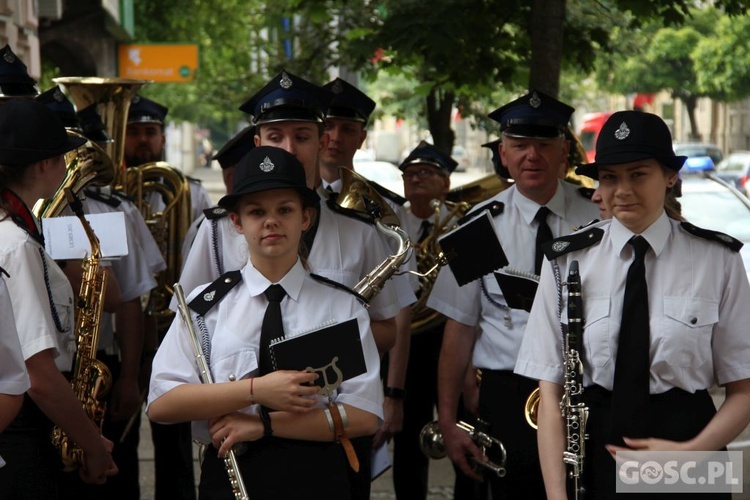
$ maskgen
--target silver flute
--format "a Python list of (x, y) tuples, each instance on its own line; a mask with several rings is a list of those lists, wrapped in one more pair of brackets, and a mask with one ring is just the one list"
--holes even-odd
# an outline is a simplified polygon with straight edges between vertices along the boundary
[(565, 421), (567, 434), (567, 445), (566, 450), (563, 454), (563, 461), (568, 467), (568, 475), (573, 483), (575, 499), (583, 498), (585, 491), (582, 481), (584, 465), (586, 435), (585, 431), (589, 411), (582, 398), (583, 390), (583, 365), (581, 361), (583, 328), (583, 307), (581, 289), (581, 284), (578, 261), (574, 260), (570, 265), (567, 281), (568, 297), (568, 325), (564, 344), (564, 393), (560, 405), (563, 417)]
[[(174, 283), (174, 294), (178, 302), (178, 309), (181, 317), (189, 332), (191, 339), (194, 353), (200, 374), (201, 381), (205, 384), (210, 384), (214, 383), (211, 373), (202, 349), (200, 339), (195, 330), (190, 314), (182, 287), (179, 283)], [(250, 500), (240, 472), (236, 456), (235, 451), (231, 449), (224, 458), (225, 467), (227, 471), (234, 496), (236, 500)]]

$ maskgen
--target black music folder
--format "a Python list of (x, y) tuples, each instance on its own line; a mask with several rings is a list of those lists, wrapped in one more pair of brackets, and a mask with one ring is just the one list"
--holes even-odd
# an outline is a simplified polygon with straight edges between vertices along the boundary
[(493, 221), (488, 209), (481, 214), (475, 217), (439, 238), (438, 242), (459, 285), (462, 286), (507, 265), (508, 261), (495, 231)]
[(522, 309), (530, 312), (538, 286), (539, 276), (529, 273), (523, 272), (508, 268), (506, 268), (494, 273), (497, 282), (501, 289), (506, 302), (509, 307), (515, 309)]
[(314, 383), (323, 389), (327, 379), (328, 384), (337, 386), (342, 382), (366, 372), (366, 366), (358, 324), (356, 318), (321, 328), (314, 331), (293, 337), (285, 337), (273, 341), (270, 346), (270, 352), (273, 366), (275, 370), (305, 370), (309, 369), (318, 373), (319, 377)]

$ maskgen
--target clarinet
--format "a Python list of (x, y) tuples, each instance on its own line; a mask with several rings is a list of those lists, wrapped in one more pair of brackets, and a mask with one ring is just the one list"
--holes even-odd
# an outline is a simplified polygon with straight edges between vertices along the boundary
[(588, 409), (582, 399), (583, 389), (583, 365), (581, 360), (583, 327), (583, 309), (580, 278), (578, 261), (574, 260), (570, 265), (567, 281), (568, 297), (568, 326), (564, 342), (563, 364), (564, 368), (564, 394), (560, 404), (567, 431), (567, 447), (563, 455), (563, 461), (568, 467), (568, 476), (572, 481), (575, 498), (583, 498), (585, 491), (582, 481), (582, 477), (584, 465), (586, 435), (585, 430), (588, 417)]
[[(200, 339), (195, 331), (190, 315), (183, 290), (179, 283), (175, 283), (173, 289), (178, 302), (178, 310), (189, 332), (191, 338), (193, 350), (200, 374), (201, 381), (205, 384), (213, 384), (213, 378), (202, 349)], [(230, 449), (224, 460), (225, 465), (231, 485), (232, 491), (236, 500), (250, 500), (242, 477), (239, 468), (234, 450)]]

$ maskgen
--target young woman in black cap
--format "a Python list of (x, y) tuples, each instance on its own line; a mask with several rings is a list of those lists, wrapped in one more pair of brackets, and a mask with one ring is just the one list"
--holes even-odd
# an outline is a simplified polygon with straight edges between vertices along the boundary
[(73, 290), (62, 271), (45, 251), (39, 224), (30, 209), (39, 198), (51, 198), (64, 178), (66, 169), (63, 154), (83, 144), (84, 140), (70, 137), (54, 114), (38, 101), (8, 101), (0, 107), (0, 265), (12, 274), (7, 280), (17, 329), (31, 384), (20, 413), (0, 437), (0, 454), (8, 464), (0, 469), (0, 497), (7, 499), (57, 499), (55, 476), (61, 464), (59, 456), (49, 440), (53, 424), (62, 428), (85, 452), (84, 466), (80, 473), (86, 482), (101, 483), (118, 471), (109, 453), (113, 444), (101, 436), (96, 426), (86, 415), (62, 372), (70, 371), (74, 351)]
[[(750, 287), (738, 250), (743, 244), (726, 235), (702, 229), (669, 217), (664, 205), (685, 159), (674, 155), (671, 135), (665, 123), (655, 115), (633, 111), (614, 113), (604, 126), (597, 142), (596, 162), (578, 168), (577, 172), (599, 180), (599, 193), (612, 218), (551, 242), (546, 252), (547, 259), (515, 371), (540, 380), (539, 448), (548, 498), (565, 498), (566, 423), (561, 417), (559, 404), (564, 390), (561, 324), (568, 324), (566, 287), (559, 288), (555, 277), (566, 279), (571, 261), (579, 262), (583, 318), (583, 400), (589, 409), (583, 478), (588, 498), (614, 498), (618, 472), (614, 456), (619, 451), (720, 451), (750, 423), (750, 340), (745, 333), (750, 320)], [(726, 398), (717, 413), (707, 389), (718, 384), (726, 388)], [(713, 493), (716, 498), (729, 498), (729, 494)]]
[(379, 380), (379, 359), (366, 310), (352, 292), (308, 272), (299, 252), (302, 234), (312, 223), (319, 196), (307, 186), (301, 162), (281, 148), (262, 146), (251, 150), (240, 162), (234, 175), (232, 194), (222, 198), (219, 205), (229, 210), (235, 229), (243, 235), (249, 248), (249, 261), (241, 271), (230, 271), (209, 285), (196, 288), (188, 298), (194, 324), (204, 338), (214, 385), (201, 384), (187, 327), (179, 317), (172, 325), (154, 359), (148, 404), (148, 417), (159, 422), (194, 421), (193, 436), (209, 446), (203, 460), (200, 489), (200, 499), (234, 499), (222, 458), (238, 442), (246, 442), (247, 451), (238, 455), (239, 466), (250, 498), (279, 499), (314, 497), (336, 499), (351, 499), (347, 459), (344, 447), (335, 442), (333, 409), (329, 410), (327, 398), (318, 394), (318, 386), (309, 386), (318, 376), (304, 371), (275, 371), (269, 357), (266, 321), (274, 299), (272, 291), (281, 289), (279, 326), (270, 335), (291, 338), (329, 324), (356, 318), (367, 372), (344, 381), (333, 395), (333, 402), (348, 421), (345, 431), (349, 439), (374, 433), (382, 416), (382, 393)]

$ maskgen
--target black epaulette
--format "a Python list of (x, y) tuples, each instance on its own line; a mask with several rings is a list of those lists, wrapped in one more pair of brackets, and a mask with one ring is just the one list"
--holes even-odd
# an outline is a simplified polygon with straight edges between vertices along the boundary
[(407, 199), (377, 183), (372, 181), (368, 180), (368, 182), (380, 195), (389, 200), (402, 207), (407, 201)]
[(98, 201), (108, 205), (115, 208), (120, 206), (121, 200), (111, 195), (103, 193), (100, 191), (92, 189), (85, 189), (84, 192), (87, 197)]
[(132, 197), (125, 192), (120, 190), (112, 190), (112, 195), (124, 200), (128, 201), (132, 203), (135, 203), (135, 198)]
[(0, 265), (0, 274), (7, 276), (5, 277), (10, 277), (9, 273), (3, 268)]
[(589, 222), (573, 228), (573, 232), (575, 232), (588, 227), (601, 221), (598, 219), (594, 219)]
[(499, 215), (504, 212), (504, 204), (501, 202), (496, 200), (492, 200), (476, 206), (472, 210), (469, 214), (465, 216), (458, 220), (458, 225), (462, 225), (468, 222), (480, 214), (486, 209), (488, 209), (492, 217)]
[(604, 232), (601, 228), (593, 228), (589, 230), (557, 238), (543, 244), (542, 249), (548, 260), (552, 260), (569, 252), (583, 249), (593, 245), (599, 243), (603, 236)]
[(228, 215), (228, 210), (222, 207), (217, 206), (202, 210), (207, 220), (215, 220), (220, 219)]
[(337, 203), (333, 197), (329, 197), (326, 201), (327, 206), (334, 212), (341, 215), (354, 219), (367, 224), (373, 225), (374, 223), (371, 217), (367, 214), (356, 210), (343, 207)]
[(581, 187), (577, 189), (578, 194), (587, 200), (591, 200), (595, 191), (595, 189), (593, 188)]
[(368, 305), (368, 301), (361, 295), (352, 289), (338, 282), (322, 276), (310, 272), (310, 276), (317, 281), (328, 285), (351, 294), (357, 298), (363, 305)]
[(197, 313), (203, 316), (214, 306), (224, 298), (226, 294), (242, 281), (241, 271), (238, 270), (225, 273), (209, 285), (197, 296), (188, 304), (191, 309)]
[(729, 235), (724, 233), (698, 227), (688, 222), (683, 222), (679, 225), (687, 232), (698, 237), (718, 242), (729, 248), (735, 252), (739, 252), (744, 244), (740, 241)]
[(196, 178), (189, 176), (185, 176), (185, 177), (189, 182), (193, 182), (198, 184), (202, 184), (202, 183), (201, 179)]

